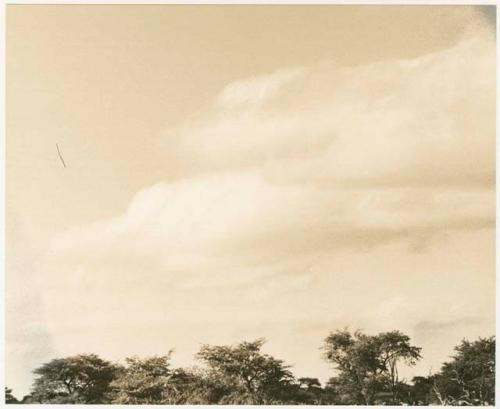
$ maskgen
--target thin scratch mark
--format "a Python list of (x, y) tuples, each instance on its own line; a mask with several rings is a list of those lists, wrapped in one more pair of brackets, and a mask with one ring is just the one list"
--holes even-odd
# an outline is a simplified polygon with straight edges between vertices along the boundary
[(58, 155), (64, 167), (65, 169), (66, 167), (66, 165), (64, 160), (60, 152), (58, 144), (56, 142), (56, 146), (58, 154)]

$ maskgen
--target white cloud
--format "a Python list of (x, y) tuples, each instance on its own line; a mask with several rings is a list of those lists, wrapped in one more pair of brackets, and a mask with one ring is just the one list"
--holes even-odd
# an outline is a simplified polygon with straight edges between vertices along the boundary
[[(330, 63), (288, 70), (228, 85), (216, 99), (213, 108), (195, 120), (169, 132), (179, 142), (169, 145), (182, 163), (187, 178), (158, 184), (138, 192), (122, 216), (74, 229), (55, 239), (43, 267), (43, 285), (48, 321), (61, 349), (71, 353), (81, 347), (74, 336), (94, 327), (109, 332), (110, 339), (118, 339), (126, 328), (151, 328), (147, 342), (153, 349), (166, 344), (160, 334), (182, 343), (187, 337), (206, 342), (224, 337), (275, 334), (285, 326), (316, 325), (324, 333), (336, 325), (369, 325), (375, 329), (393, 325), (408, 329), (436, 315), (443, 322), (465, 316), (491, 320), (494, 253), (489, 247), (494, 220), (495, 46), (488, 37), (467, 38), (451, 49), (409, 61), (386, 61), (355, 67), (338, 67)], [(436, 308), (456, 302), (455, 310), (442, 308), (435, 314)], [(141, 353), (134, 341), (130, 339), (131, 351)]]
[[(55, 240), (52, 249), (55, 255), (78, 253), (84, 248), (97, 259), (119, 256), (115, 253), (126, 253), (159, 259), (167, 272), (171, 270), (189, 270), (206, 268), (208, 263), (213, 261), (226, 268), (232, 264), (247, 264), (272, 263), (284, 257), (300, 257), (312, 253), (335, 251), (339, 247), (355, 245), (366, 246), (401, 238), (420, 239), (440, 231), (479, 229), (494, 226), (493, 189), (413, 188), (353, 189), (323, 188), (307, 185), (274, 185), (255, 172), (244, 173), (216, 175), (183, 180), (173, 183), (161, 183), (138, 193), (123, 216), (85, 228), (71, 231)], [(224, 274), (225, 281), (231, 278)]]
[(274, 96), (286, 84), (296, 79), (305, 71), (299, 67), (294, 69), (286, 69), (280, 70), (269, 75), (252, 78), (237, 82), (232, 83), (225, 87), (216, 100), (216, 105), (223, 109), (231, 109), (243, 107), (247, 109), (252, 106), (256, 106), (266, 102)]
[[(179, 157), (185, 159), (186, 171), (229, 170), (245, 167), (257, 167), (276, 181), (291, 183), (331, 183), (339, 185), (366, 184), (427, 185), (490, 185), (494, 179), (495, 98), (495, 41), (482, 37), (465, 38), (453, 48), (408, 61), (389, 60), (355, 67), (340, 67), (327, 63), (294, 71), (279, 71), (271, 76), (232, 84), (219, 96), (226, 104), (215, 104), (213, 109), (168, 134), (179, 137)], [(255, 98), (260, 104), (249, 106), (239, 102)], [(264, 97), (266, 89), (272, 89), (272, 98)]]

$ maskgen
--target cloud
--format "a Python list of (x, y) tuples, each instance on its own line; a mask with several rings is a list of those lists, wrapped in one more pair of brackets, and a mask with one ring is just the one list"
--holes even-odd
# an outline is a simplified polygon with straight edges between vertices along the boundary
[[(148, 349), (132, 335), (146, 331), (152, 349), (166, 345), (163, 336), (183, 344), (188, 336), (206, 342), (251, 334), (270, 336), (305, 322), (325, 330), (346, 324), (383, 330), (392, 326), (410, 331), (433, 315), (443, 323), (465, 316), (478, 319), (484, 330), (492, 315), (494, 271), (493, 229), (495, 220), (494, 196), (495, 100), (495, 45), (488, 33), (465, 38), (453, 48), (411, 60), (389, 60), (353, 67), (339, 67), (330, 61), (309, 67), (291, 68), (227, 85), (215, 99), (212, 107), (192, 120), (167, 132), (170, 154), (177, 156), (182, 178), (146, 187), (135, 195), (124, 214), (89, 225), (76, 227), (54, 239), (42, 267), (42, 285), (48, 323), (61, 349), (68, 353), (82, 350), (78, 339), (91, 329), (107, 332), (109, 353), (126, 330), (135, 354)], [(102, 348), (91, 339), (85, 349)]]
[(277, 183), (309, 183), (341, 185), (420, 185), (491, 185), (494, 180), (495, 158), (492, 146), (495, 135), (495, 41), (485, 35), (466, 38), (452, 48), (412, 60), (389, 60), (353, 67), (339, 67), (330, 62), (295, 70), (281, 70), (269, 76), (238, 82), (227, 86), (211, 109), (190, 122), (168, 132), (169, 137), (178, 141), (179, 157), (184, 158), (185, 172), (226, 171), (254, 167)]
[[(464, 39), (452, 48), (411, 60), (391, 60), (353, 67), (338, 67), (328, 62), (309, 67), (283, 69), (265, 76), (248, 79), (227, 85), (215, 100), (213, 108), (197, 119), (171, 131), (178, 137), (172, 147), (184, 163), (187, 178), (161, 183), (138, 191), (124, 215), (68, 231), (52, 242), (51, 253), (60, 265), (64, 259), (70, 260), (68, 268), (85, 254), (85, 265), (94, 267), (139, 269), (128, 277), (133, 281), (143, 277), (171, 282), (173, 287), (214, 286), (248, 283), (277, 273), (284, 259), (288, 260), (285, 275), (292, 270), (300, 271), (304, 261), (346, 248), (367, 249), (394, 241), (403, 241), (410, 249), (422, 251), (438, 234), (492, 228), (494, 224), (494, 167), (495, 117), (494, 113), (495, 47), (487, 32)], [(140, 268), (148, 264), (149, 273)], [(106, 273), (96, 281), (108, 279)]]
[[(494, 226), (493, 189), (460, 190), (451, 188), (445, 188), (323, 189), (314, 186), (276, 185), (264, 179), (258, 172), (243, 173), (215, 175), (159, 184), (138, 193), (123, 216), (110, 221), (71, 231), (55, 240), (52, 249), (55, 255), (79, 253), (83, 247), (98, 264), (107, 258), (130, 258), (130, 255), (157, 260), (165, 269), (166, 276), (172, 271), (182, 271), (186, 274), (216, 266), (221, 270), (233, 271), (235, 266), (248, 265), (254, 268), (260, 264), (273, 264), (280, 260), (321, 254), (347, 246), (367, 247), (398, 239), (418, 240), (441, 231), (480, 229)], [(226, 281), (241, 280), (237, 273), (218, 274)], [(212, 275), (211, 282), (218, 282), (216, 276)]]
[(224, 89), (216, 99), (216, 106), (222, 109), (231, 109), (243, 107), (247, 109), (258, 106), (271, 98), (284, 86), (288, 83), (298, 78), (304, 72), (300, 67), (293, 69), (285, 69), (279, 70), (269, 75), (252, 78), (232, 83), (225, 87)]

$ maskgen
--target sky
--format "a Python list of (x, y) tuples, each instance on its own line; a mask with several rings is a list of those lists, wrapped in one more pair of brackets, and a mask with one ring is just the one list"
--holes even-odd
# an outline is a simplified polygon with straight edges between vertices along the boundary
[[(226, 344), (266, 337), (265, 351), (292, 365), (295, 375), (319, 377), (323, 382), (335, 372), (321, 357), (321, 344), (331, 330), (347, 328), (372, 333), (400, 329), (422, 348), (423, 358), (416, 367), (399, 371), (407, 378), (437, 371), (460, 340), (495, 334), (495, 9), (465, 6), (322, 6), (8, 5), (6, 40), (6, 383), (18, 398), (29, 392), (33, 368), (55, 357), (92, 352), (116, 361), (132, 355), (164, 354), (174, 348), (173, 365), (194, 365), (193, 355), (203, 343)], [(57, 155), (56, 143), (66, 163), (65, 168)]]

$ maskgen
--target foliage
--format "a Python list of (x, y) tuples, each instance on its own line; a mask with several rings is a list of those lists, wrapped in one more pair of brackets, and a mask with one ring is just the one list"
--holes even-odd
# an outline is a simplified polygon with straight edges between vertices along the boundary
[(280, 360), (260, 352), (265, 340), (259, 339), (252, 342), (243, 342), (234, 346), (215, 346), (203, 345), (196, 357), (206, 364), (210, 370), (210, 374), (224, 384), (230, 392), (223, 398), (221, 403), (230, 404), (265, 404), (280, 403), (287, 398), (283, 392), (292, 385), (293, 376), (286, 365)]
[[(317, 378), (299, 378), (288, 391), (289, 398), (287, 403), (297, 404), (302, 405), (302, 404), (311, 405), (333, 405), (338, 403), (336, 392), (327, 386), (323, 387)], [(315, 381), (314, 385), (310, 385), (303, 382), (303, 379), (314, 379)]]
[(170, 378), (168, 400), (164, 403), (171, 404), (217, 404), (228, 392), (228, 388), (216, 378), (211, 375), (208, 371), (197, 368), (190, 369), (176, 368)]
[(218, 403), (221, 398), (230, 392), (227, 385), (207, 371), (196, 369), (171, 368), (170, 363), (171, 353), (164, 356), (155, 356), (143, 359), (136, 357), (126, 359), (127, 366), (122, 369), (117, 377), (111, 384), (113, 398), (112, 403), (121, 404), (193, 404)]
[(437, 403), (433, 397), (434, 377), (417, 376), (412, 379), (413, 384), (410, 389), (405, 402), (410, 405), (427, 405)]
[(495, 337), (481, 338), (475, 342), (463, 341), (455, 348), (455, 354), (449, 362), (444, 363), (438, 374), (414, 377), (410, 384), (399, 378), (398, 367), (402, 364), (413, 366), (420, 358), (420, 348), (412, 345), (408, 336), (398, 331), (369, 335), (357, 331), (337, 330), (326, 338), (322, 347), (324, 358), (335, 366), (336, 374), (323, 387), (318, 379), (313, 377), (294, 378), (289, 367), (282, 361), (262, 352), (263, 339), (226, 346), (203, 345), (195, 357), (204, 365), (191, 368), (172, 368), (170, 351), (165, 355), (142, 358), (135, 356), (126, 359), (124, 366), (106, 361), (93, 354), (54, 359), (34, 370), (36, 377), (30, 395), (25, 396), (20, 402), (13, 396), (10, 388), (5, 389), (6, 403), (151, 404), (175, 405), (184, 404), (256, 404), (363, 405), (371, 404), (414, 405), (444, 404), (449, 405), (493, 405), (495, 376)]
[(85, 354), (66, 358), (58, 359), (54, 359), (38, 368), (34, 370), (34, 374), (38, 375), (34, 382), (32, 394), (33, 401), (41, 403), (79, 403), (86, 404), (109, 403), (108, 394), (109, 386), (114, 377), (117, 370), (116, 366), (109, 362), (104, 360), (93, 354)]
[(325, 359), (334, 364), (339, 375), (329, 381), (329, 387), (335, 390), (339, 394), (342, 404), (359, 404), (370, 405), (380, 401), (384, 403), (388, 400), (393, 404), (399, 404), (400, 382), (398, 376), (398, 363), (402, 361), (408, 365), (414, 365), (420, 357), (420, 348), (411, 345), (407, 336), (398, 331), (387, 332), (372, 336), (364, 334), (359, 331), (352, 333), (345, 330), (332, 333), (326, 338), (323, 346)]
[(433, 390), (436, 398), (442, 404), (473, 405), (494, 405), (495, 401), (495, 337), (481, 338), (474, 342), (463, 340), (455, 349), (456, 354), (453, 356), (451, 361), (444, 363), (440, 371), (434, 378)]
[(14, 404), (19, 403), (19, 402), (12, 393), (12, 389), (5, 387), (5, 403), (10, 404)]
[(167, 386), (171, 373), (169, 359), (170, 361), (170, 354), (163, 356), (155, 356), (142, 359), (138, 357), (134, 357), (126, 358), (126, 367), (119, 371), (116, 378), (111, 384), (113, 395), (112, 403), (123, 404), (147, 404), (164, 403), (167, 390)]

